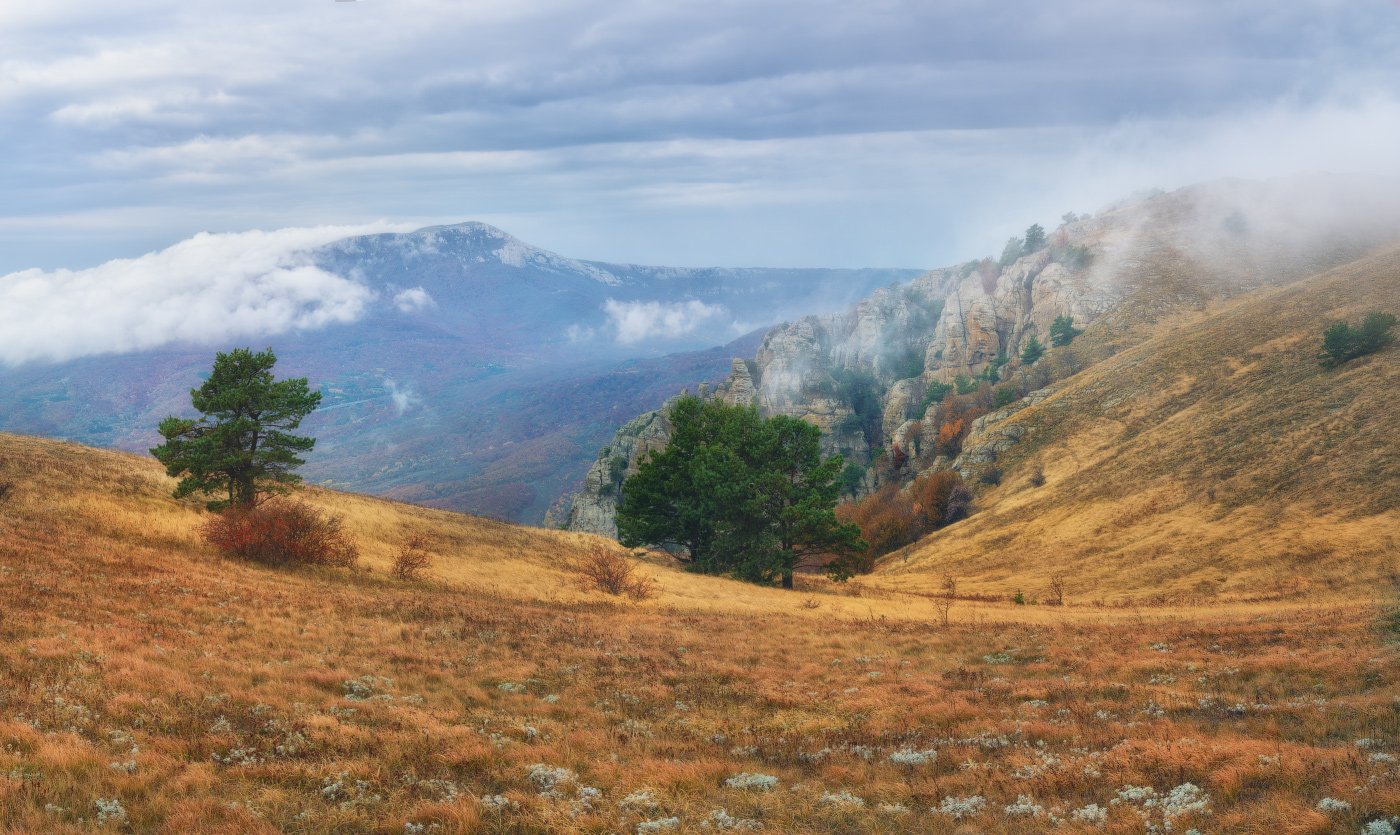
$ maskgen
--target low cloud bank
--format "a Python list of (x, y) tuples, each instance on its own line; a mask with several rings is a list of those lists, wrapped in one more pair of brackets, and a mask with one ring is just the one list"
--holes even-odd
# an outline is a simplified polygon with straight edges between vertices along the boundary
[(353, 227), (330, 226), (223, 234), (202, 233), (168, 248), (136, 258), (111, 261), (89, 269), (47, 271), (32, 269), (0, 276), (0, 362), (12, 365), (34, 361), (63, 361), (89, 355), (147, 350), (178, 342), (216, 345), (353, 321), (361, 317), (376, 295), (369, 287), (314, 266), (307, 252), (343, 237), (398, 229), (387, 224)]
[(725, 308), (719, 305), (712, 305), (693, 299), (681, 302), (623, 302), (608, 298), (602, 307), (616, 333), (616, 340), (622, 344), (633, 344), (650, 339), (667, 339), (690, 334), (709, 321), (726, 313)]

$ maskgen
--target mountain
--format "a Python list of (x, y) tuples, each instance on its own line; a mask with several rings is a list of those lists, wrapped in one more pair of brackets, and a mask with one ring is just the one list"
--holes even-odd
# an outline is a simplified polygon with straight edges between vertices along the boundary
[[(322, 440), (303, 471), (309, 480), (431, 505), (538, 523), (557, 496), (581, 478), (593, 453), (623, 418), (698, 380), (717, 380), (727, 373), (732, 354), (753, 350), (751, 330), (797, 311), (841, 305), (878, 287), (918, 274), (908, 270), (669, 268), (578, 261), (532, 247), (486, 224), (467, 223), (402, 233), (355, 236), (288, 256), (362, 286), (372, 300), (358, 319), (246, 342), (275, 347), (280, 376), (306, 376), (324, 393), (323, 406), (303, 426)], [(0, 428), (141, 452), (157, 443), (155, 427), (164, 415), (189, 413), (188, 389), (197, 386), (212, 364), (213, 352), (235, 346), (179, 344), (140, 352), (89, 356), (58, 363), (33, 361), (0, 370)]]
[[(932, 271), (899, 288), (881, 289), (845, 313), (805, 317), (769, 330), (752, 361), (735, 361), (730, 378), (711, 395), (757, 406), (766, 414), (792, 414), (821, 426), (826, 452), (838, 452), (864, 470), (855, 493), (860, 498), (938, 471), (955, 471), (979, 493), (996, 495), (993, 483), (1006, 467), (1001, 461), (1032, 429), (1005, 415), (1048, 408), (1053, 394), (1107, 361), (1148, 342), (1182, 335), (1173, 330), (1216, 306), (1282, 287), (1317, 288), (1313, 310), (1314, 340), (1336, 310), (1312, 276), (1355, 260), (1395, 236), (1397, 205), (1392, 193), (1333, 178), (1267, 183), (1228, 180), (1125, 200), (1090, 217), (1069, 217), (1040, 247), (997, 262), (987, 259)], [(573, 504), (570, 528), (613, 536), (618, 486), (648, 450), (664, 446), (668, 431), (665, 406), (628, 422), (599, 454)], [(1032, 338), (1049, 347), (1052, 325), (1063, 318), (1083, 332), (1066, 347), (1051, 348), (1040, 360), (1022, 358)], [(1202, 367), (1226, 367), (1238, 359), (1200, 341), (1191, 348)], [(1187, 472), (1207, 465), (1193, 451), (1170, 447), (1159, 467), (1174, 465)], [(1102, 391), (1108, 400), (1143, 388), (1144, 383), (1126, 372)], [(1304, 365), (1314, 360), (1302, 326), (1294, 336)], [(992, 540), (1000, 541), (992, 527), (995, 514), (974, 525)], [(1235, 413), (1243, 405), (1219, 402), (1211, 417)], [(1059, 400), (1064, 422), (1080, 421), (1078, 413)], [(1266, 396), (1249, 403), (1259, 410), (1279, 410)], [(1400, 310), (1379, 286), (1375, 301)], [(1270, 394), (1280, 401), (1293, 395), (1281, 387)], [(975, 526), (965, 521), (947, 533)], [(1041, 560), (1045, 572), (1058, 562)]]

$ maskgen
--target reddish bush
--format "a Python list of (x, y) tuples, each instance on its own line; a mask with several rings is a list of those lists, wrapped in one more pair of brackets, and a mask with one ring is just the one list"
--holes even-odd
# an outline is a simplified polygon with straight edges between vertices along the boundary
[(901, 447), (899, 444), (891, 444), (891, 466), (896, 470), (903, 468), (908, 461), (909, 456)]
[(343, 520), (338, 516), (329, 516), (303, 502), (295, 500), (272, 500), (251, 508), (235, 507), (221, 512), (202, 526), (201, 532), (206, 540), (226, 556), (268, 564), (352, 566), (358, 561), (358, 550), (343, 528)]
[(423, 536), (413, 535), (403, 542), (395, 556), (394, 562), (391, 570), (394, 576), (402, 580), (415, 580), (419, 579), (423, 571), (431, 565), (431, 556), (426, 548), (426, 541)]
[(953, 457), (957, 455), (960, 450), (965, 434), (965, 422), (960, 418), (956, 418), (941, 424), (935, 443), (935, 449), (938, 454)]
[(636, 571), (637, 563), (614, 548), (596, 544), (576, 565), (575, 569), (586, 587), (617, 596), (625, 595), (635, 600), (642, 600), (655, 595), (657, 591), (654, 579), (640, 574)]
[(837, 518), (844, 523), (856, 523), (861, 529), (863, 538), (869, 545), (866, 562), (867, 568), (873, 568), (874, 558), (914, 542), (926, 534), (966, 516), (970, 508), (971, 495), (956, 472), (941, 471), (920, 477), (907, 489), (901, 490), (899, 484), (889, 484), (858, 502), (847, 502), (837, 507)]

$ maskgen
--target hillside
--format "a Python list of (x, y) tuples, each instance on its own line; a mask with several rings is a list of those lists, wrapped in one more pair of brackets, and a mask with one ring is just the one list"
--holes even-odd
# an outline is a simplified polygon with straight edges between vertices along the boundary
[[(823, 430), (823, 448), (864, 469), (857, 495), (867, 496), (887, 485), (906, 485), (922, 474), (964, 467), (955, 450), (933, 440), (946, 429), (961, 441), (973, 416), (1024, 398), (1158, 335), (1164, 323), (1183, 321), (1212, 306), (1265, 288), (1283, 286), (1350, 262), (1394, 239), (1400, 208), (1394, 193), (1344, 180), (1324, 178), (1277, 182), (1219, 181), (1125, 200), (1091, 215), (1069, 215), (1032, 250), (1015, 249), (998, 261), (987, 258), (932, 270), (904, 286), (880, 289), (845, 312), (802, 317), (769, 330), (755, 354), (738, 362), (715, 396), (756, 406), (764, 415), (785, 414), (808, 420)], [(575, 501), (571, 529), (613, 535), (618, 474), (634, 473), (641, 456), (667, 439), (664, 403), (659, 408), (623, 425), (594, 461)], [(1050, 347), (1055, 322), (1070, 321), (1083, 332), (1072, 345), (1047, 351), (1041, 359), (1027, 361), (1022, 354), (1033, 344)], [(953, 392), (966, 398), (952, 406), (945, 398)]]
[[(562, 565), (596, 538), (537, 531), (369, 498), (310, 489), (308, 500), (341, 514), (366, 554), (362, 570), (271, 570), (218, 559), (194, 533), (205, 513), (167, 498), (171, 482), (147, 459), (32, 438), (0, 435), (0, 479), (14, 484), (0, 511), (0, 819), (8, 831), (507, 833), (772, 831), (788, 833), (1141, 832), (1145, 823), (1211, 831), (1349, 832), (1400, 807), (1394, 698), (1400, 689), (1394, 646), (1382, 644), (1371, 605), (1252, 605), (1118, 609), (1022, 607), (957, 600), (945, 626), (925, 598), (808, 581), (794, 594), (650, 566), (664, 590), (658, 599), (632, 604), (579, 589)], [(405, 584), (383, 574), (388, 555), (408, 532), (425, 533), (437, 560), (432, 581)]]
[[(307, 465), (307, 477), (321, 483), (429, 505), (538, 523), (557, 496), (582, 478), (595, 451), (625, 418), (698, 381), (722, 379), (734, 354), (754, 351), (756, 336), (746, 334), (790, 315), (845, 306), (879, 286), (918, 275), (914, 270), (667, 268), (580, 261), (534, 247), (484, 223), (466, 223), (405, 233), (356, 236), (284, 256), (283, 268), (318, 269), (361, 290), (368, 300), (354, 320), (213, 344), (173, 343), (147, 350), (0, 366), (0, 429), (141, 452), (158, 442), (155, 427), (164, 416), (188, 410), (188, 392), (207, 374), (215, 351), (246, 345), (276, 349), (279, 375), (307, 376), (324, 394), (323, 405), (305, 426), (325, 441)], [(682, 320), (670, 327), (647, 328), (649, 319), (679, 312)], [(119, 275), (157, 268), (135, 258)], [(259, 275), (242, 278), (255, 306)], [(181, 282), (198, 288), (195, 276)]]
[[(1394, 347), (1335, 369), (1322, 369), (1316, 360), (1322, 329), (1333, 320), (1359, 319), (1370, 310), (1400, 311), (1400, 250), (1392, 249), (1308, 279), (1165, 322), (1153, 338), (1054, 385), (1045, 399), (987, 424), (982, 436), (1001, 435), (1012, 425), (1024, 429), (1024, 439), (995, 454), (1003, 483), (978, 495), (978, 513), (885, 560), (881, 580), (898, 588), (934, 590), (944, 573), (956, 575), (970, 592), (1044, 596), (1051, 574), (1060, 573), (1079, 600), (1128, 598), (1202, 599), (1390, 593), (1400, 579), (1400, 420), (1392, 399), (1400, 380), (1400, 352)], [(1027, 481), (1036, 468), (1044, 470), (1044, 487)]]

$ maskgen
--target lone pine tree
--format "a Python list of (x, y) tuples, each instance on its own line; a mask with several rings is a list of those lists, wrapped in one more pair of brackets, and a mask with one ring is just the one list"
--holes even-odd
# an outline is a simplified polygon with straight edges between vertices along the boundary
[(292, 470), (306, 462), (300, 456), (314, 448), (315, 438), (290, 434), (321, 401), (321, 393), (309, 391), (306, 377), (275, 381), (271, 370), (277, 359), (270, 349), (257, 353), (243, 347), (227, 353), (217, 353), (210, 378), (191, 392), (192, 405), (202, 416), (196, 419), (171, 416), (161, 422), (158, 431), (167, 442), (149, 451), (165, 466), (168, 475), (181, 478), (174, 493), (178, 499), (198, 492), (219, 497), (206, 503), (210, 510), (255, 505), (263, 494), (282, 493), (302, 480)]

